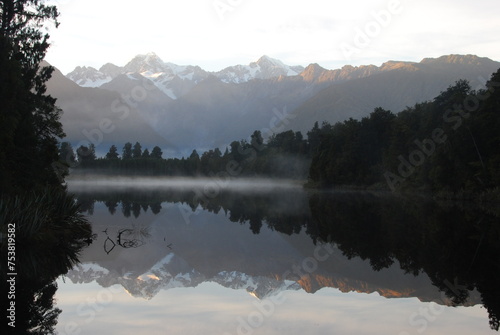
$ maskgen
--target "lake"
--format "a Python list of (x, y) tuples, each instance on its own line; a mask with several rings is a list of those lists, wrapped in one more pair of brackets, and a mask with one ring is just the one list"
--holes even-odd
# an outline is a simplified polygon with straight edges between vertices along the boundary
[(69, 179), (68, 188), (75, 196), (92, 224), (94, 237), (82, 251), (77, 265), (57, 279), (56, 306), (62, 310), (56, 328), (59, 334), (333, 334), (495, 334), (493, 328), (498, 327), (499, 295), (498, 281), (499, 259), (499, 236), (498, 217), (485, 210), (452, 204), (438, 204), (420, 197), (400, 197), (390, 194), (366, 192), (305, 191), (300, 183), (289, 181), (255, 180), (112, 178), (100, 179), (96, 176), (82, 180)]

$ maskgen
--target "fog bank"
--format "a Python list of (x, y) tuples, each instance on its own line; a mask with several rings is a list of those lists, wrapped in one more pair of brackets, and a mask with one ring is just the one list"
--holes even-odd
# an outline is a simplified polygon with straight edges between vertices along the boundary
[(258, 178), (236, 178), (202, 177), (198, 178), (182, 177), (144, 177), (122, 176), (84, 175), (68, 176), (66, 180), (69, 191), (76, 191), (80, 192), (85, 191), (94, 192), (116, 190), (126, 190), (126, 189), (143, 191), (154, 190), (173, 190), (184, 191), (197, 190), (212, 191), (251, 192), (268, 192), (276, 190), (301, 189), (305, 181), (284, 179)]

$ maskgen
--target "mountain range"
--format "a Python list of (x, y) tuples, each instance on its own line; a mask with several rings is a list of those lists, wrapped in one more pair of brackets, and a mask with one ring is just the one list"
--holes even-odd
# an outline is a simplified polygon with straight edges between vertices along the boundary
[(179, 81), (184, 81), (189, 82), (195, 85), (213, 75), (224, 83), (233, 83), (238, 84), (250, 81), (256, 79), (269, 79), (282, 76), (290, 76), (299, 75), (305, 68), (301, 66), (289, 66), (280, 61), (267, 56), (263, 56), (258, 60), (247, 65), (241, 65), (231, 66), (217, 72), (209, 72), (202, 69), (198, 66), (185, 66), (164, 62), (153, 52), (143, 55), (138, 55), (123, 67), (119, 67), (110, 63), (105, 64), (98, 70), (91, 67), (77, 67), (71, 72), (67, 74), (67, 77), (82, 87), (100, 87), (122, 74), (129, 74), (138, 73), (152, 81), (160, 90), (173, 99), (176, 99), (188, 92), (178, 89)]
[(232, 141), (246, 138), (256, 129), (266, 135), (290, 129), (306, 133), (316, 121), (333, 123), (351, 117), (358, 118), (368, 115), (376, 106), (398, 112), (412, 105), (432, 99), (460, 78), (469, 80), (473, 88), (480, 88), (500, 66), (499, 62), (473, 55), (449, 55), (436, 58), (426, 58), (419, 62), (389, 61), (381, 65), (352, 66), (347, 65), (339, 69), (329, 70), (313, 63), (306, 67), (286, 65), (279, 60), (264, 56), (249, 64), (231, 66), (217, 72), (210, 72), (193, 65), (178, 65), (162, 61), (155, 53), (136, 56), (123, 67), (108, 63), (98, 70), (91, 67), (77, 67), (65, 76), (57, 70), (48, 85), (49, 90), (65, 113), (62, 121), (68, 140), (75, 144), (83, 140), (92, 141), (100, 150), (106, 151), (112, 143), (120, 147), (126, 142), (140, 141), (144, 148), (159, 145), (167, 155), (184, 155), (195, 149), (202, 150), (226, 146)]

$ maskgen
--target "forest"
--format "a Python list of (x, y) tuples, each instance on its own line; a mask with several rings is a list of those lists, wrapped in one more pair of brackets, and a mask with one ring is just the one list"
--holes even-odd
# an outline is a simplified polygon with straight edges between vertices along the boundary
[(465, 198), (487, 190), (491, 191), (496, 190), (497, 197), (500, 178), (500, 120), (499, 116), (500, 104), (500, 71), (496, 71), (484, 89), (476, 91), (472, 90), (468, 82), (463, 80), (458, 81), (431, 101), (420, 103), (397, 114), (378, 108), (367, 117), (360, 120), (351, 119), (331, 126), (326, 124), (319, 148), (312, 160), (310, 171), (310, 180), (318, 185), (329, 187), (339, 185), (361, 186), (376, 185), (394, 190), (407, 190), (429, 192), (436, 194), (459, 194)]

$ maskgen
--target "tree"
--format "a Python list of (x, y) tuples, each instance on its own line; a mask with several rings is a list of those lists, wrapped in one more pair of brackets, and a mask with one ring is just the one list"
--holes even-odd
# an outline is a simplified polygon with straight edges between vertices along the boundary
[(190, 175), (198, 175), (200, 171), (200, 166), (201, 162), (200, 161), (200, 157), (196, 150), (193, 150), (191, 154), (186, 163), (186, 172)]
[(62, 142), (59, 149), (59, 153), (60, 161), (69, 166), (70, 166), (75, 163), (76, 159), (74, 151), (72, 146), (71, 143), (67, 142)]
[(148, 149), (146, 148), (143, 152), (141, 157), (144, 158), (150, 158), (150, 153)]
[(139, 142), (136, 142), (133, 147), (132, 152), (132, 157), (135, 158), (140, 158), (142, 154), (142, 147)]
[(117, 159), (119, 158), (118, 151), (117, 147), (114, 145), (112, 145), (109, 150), (110, 151), (106, 154), (106, 158), (109, 159)]
[(132, 144), (129, 142), (127, 142), (124, 146), (123, 148), (122, 159), (126, 160), (127, 159), (131, 159), (132, 157)]
[(61, 181), (69, 174), (69, 168), (77, 166), (76, 161), (75, 153), (70, 142), (62, 142), (59, 148), (59, 161), (53, 165), (56, 172)]
[(237, 161), (235, 162), (240, 162), (243, 160), (241, 152), (243, 151), (241, 144), (239, 141), (234, 141), (230, 143), (230, 154), (233, 160)]
[(321, 141), (321, 131), (318, 124), (317, 120), (314, 124), (313, 128), (309, 131), (308, 130), (307, 135), (309, 146), (309, 153), (310, 155), (314, 155), (317, 151), (319, 148)]
[(161, 159), (163, 154), (161, 148), (157, 146), (155, 146), (152, 150), (151, 154), (150, 155), (151, 158)]
[(251, 136), (251, 144), (257, 151), (261, 151), (263, 148), (263, 143), (264, 141), (262, 136), (261, 131), (255, 130), (253, 134)]
[(91, 143), (88, 147), (83, 145), (82, 145), (77, 149), (77, 153), (78, 159), (80, 163), (86, 164), (95, 160), (96, 159), (95, 148), (94, 144)]
[(199, 160), (200, 158), (200, 157), (196, 150), (193, 150), (189, 158), (189, 159), (194, 160)]
[(5, 0), (0, 3), (0, 162), (0, 193), (29, 190), (38, 185), (60, 185), (61, 181), (52, 166), (58, 161), (58, 140), (65, 136), (60, 121), (61, 110), (55, 105), (57, 100), (46, 94), (46, 83), (50, 78), (54, 68), (40, 65), (47, 51), (49, 35), (44, 32), (49, 22), (58, 26), (57, 18), (59, 14), (55, 6), (46, 6), (42, 0)]

